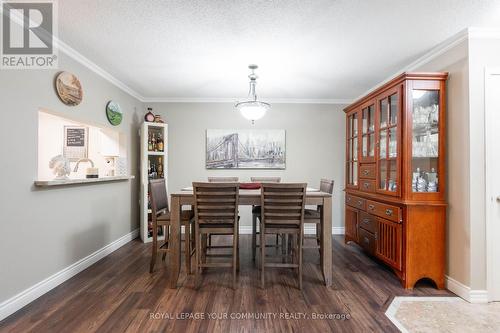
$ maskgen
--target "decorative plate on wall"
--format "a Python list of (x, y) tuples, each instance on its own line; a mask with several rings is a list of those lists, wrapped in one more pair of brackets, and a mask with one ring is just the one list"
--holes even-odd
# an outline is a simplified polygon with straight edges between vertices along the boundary
[(77, 77), (73, 74), (68, 72), (61, 72), (57, 75), (55, 84), (58, 95), (62, 102), (67, 105), (71, 106), (75, 106), (81, 103), (83, 97), (83, 93), (81, 84)]
[(120, 106), (117, 102), (111, 101), (109, 101), (106, 106), (106, 114), (108, 119), (111, 124), (115, 126), (119, 125), (122, 121), (123, 118), (123, 114)]

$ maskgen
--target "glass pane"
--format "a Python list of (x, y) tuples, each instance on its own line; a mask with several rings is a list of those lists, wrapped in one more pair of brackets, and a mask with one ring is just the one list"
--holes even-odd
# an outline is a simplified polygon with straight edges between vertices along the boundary
[(358, 145), (358, 141), (357, 139), (353, 139), (353, 156), (352, 160), (357, 161), (358, 159), (358, 155), (357, 151)]
[(350, 161), (352, 160), (352, 141), (354, 140), (350, 139), (348, 141), (348, 155), (347, 160)]
[(352, 184), (352, 163), (350, 162), (347, 163), (348, 180), (348, 184)]
[(382, 158), (386, 158), (386, 150), (387, 146), (386, 139), (387, 134), (386, 130), (380, 132), (380, 150), (379, 157)]
[(358, 130), (357, 113), (356, 113), (354, 114), (353, 115), (353, 125), (352, 130), (353, 136), (357, 136), (358, 132)]
[(413, 192), (437, 192), (439, 189), (438, 169), (439, 151), (439, 91), (435, 90), (413, 90), (412, 94), (413, 106), (412, 115), (413, 123), (412, 128), (413, 132), (412, 137), (412, 173), (412, 188)]
[(369, 137), (369, 149), (368, 156), (373, 157), (375, 156), (375, 152), (374, 154), (375, 148), (375, 134), (370, 134)]
[(358, 181), (358, 177), (357, 170), (358, 164), (357, 162), (353, 162), (352, 176), (353, 180), (353, 185), (357, 185)]
[(390, 160), (389, 163), (389, 175), (387, 191), (396, 191), (397, 189), (397, 164), (396, 160)]
[(379, 189), (386, 190), (387, 188), (387, 161), (385, 160), (380, 160), (379, 163), (379, 183), (378, 185)]
[(366, 108), (362, 110), (362, 132), (367, 134), (368, 128), (369, 115), (368, 108)]
[(375, 116), (374, 105), (372, 105), (368, 107), (368, 122), (369, 128), (367, 129), (371, 132), (375, 131), (374, 130), (374, 125), (375, 121), (374, 120)]
[(382, 128), (387, 126), (388, 108), (388, 104), (386, 99), (380, 101), (380, 127)]
[(398, 94), (394, 94), (389, 97), (390, 105), (390, 124), (392, 125), (397, 124), (398, 104)]
[(397, 157), (397, 131), (396, 127), (392, 127), (389, 131), (389, 156), (390, 158), (394, 158)]
[(368, 136), (364, 135), (362, 138), (362, 156), (364, 157), (368, 156)]

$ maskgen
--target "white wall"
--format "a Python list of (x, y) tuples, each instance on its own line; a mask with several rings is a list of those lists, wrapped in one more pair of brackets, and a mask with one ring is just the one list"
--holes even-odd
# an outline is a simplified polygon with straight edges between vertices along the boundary
[(0, 186), (0, 304), (8, 299), (110, 243), (138, 227), (138, 213), (137, 180), (120, 182), (42, 189), (34, 187), (33, 182), (37, 177), (37, 146), (38, 110), (42, 108), (54, 111), (77, 121), (109, 126), (105, 113), (106, 103), (112, 99), (120, 104), (124, 113), (124, 119), (121, 125), (115, 128), (127, 136), (127, 153), (132, 174), (136, 174), (138, 157), (137, 129), (142, 117), (142, 103), (69, 58), (61, 52), (59, 56), (59, 70), (67, 70), (79, 77), (84, 90), (83, 102), (79, 106), (67, 107), (58, 99), (54, 87), (55, 70), (0, 70), (0, 156), (1, 161)]
[(470, 120), (469, 128), (470, 136), (470, 170), (471, 186), (470, 190), (471, 196), (470, 206), (471, 236), (471, 282), (470, 287), (475, 290), (483, 290), (487, 288), (486, 277), (486, 200), (485, 194), (486, 190), (485, 167), (485, 140), (484, 136), (485, 128), (485, 67), (500, 67), (500, 30), (495, 37), (471, 37), (469, 44), (469, 70)]
[[(168, 159), (169, 175), (168, 191), (177, 191), (183, 187), (190, 186), (193, 181), (206, 181), (208, 176), (238, 176), (241, 181), (249, 181), (251, 176), (262, 176), (273, 175), (280, 176), (285, 182), (306, 181), (311, 187), (318, 187), (320, 178), (330, 178), (335, 180), (335, 190), (333, 202), (333, 227), (340, 227), (344, 225), (343, 219), (345, 142), (345, 116), (340, 105), (301, 104), (274, 104), (266, 116), (253, 125), (234, 110), (234, 105), (230, 103), (154, 103), (146, 106), (153, 106), (153, 113), (160, 113), (169, 126), (168, 148), (170, 155)], [(205, 165), (205, 129), (242, 129), (245, 128), (274, 129), (286, 129), (286, 170), (206, 170)], [(250, 225), (251, 212), (244, 208), (240, 212), (242, 225)]]

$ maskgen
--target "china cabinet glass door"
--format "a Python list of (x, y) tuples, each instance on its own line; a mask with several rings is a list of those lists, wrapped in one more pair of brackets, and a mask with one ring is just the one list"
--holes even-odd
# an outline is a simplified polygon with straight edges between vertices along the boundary
[(399, 191), (399, 170), (398, 142), (400, 106), (400, 96), (399, 89), (391, 92), (388, 96), (378, 100), (377, 128), (378, 143), (377, 164), (378, 168), (377, 181), (377, 191), (381, 191), (385, 193), (396, 195)]
[(361, 152), (361, 160), (364, 162), (373, 162), (375, 157), (375, 105), (371, 104), (363, 108), (361, 112), (362, 120), (362, 138), (361, 143), (362, 147)]
[(411, 162), (412, 178), (412, 192), (439, 192), (439, 176), (438, 172), (439, 168), (439, 122), (440, 102), (439, 90), (423, 90), (413, 89), (410, 98), (412, 98), (412, 158)]
[(347, 185), (351, 187), (358, 187), (358, 112), (355, 112), (348, 116), (347, 121)]

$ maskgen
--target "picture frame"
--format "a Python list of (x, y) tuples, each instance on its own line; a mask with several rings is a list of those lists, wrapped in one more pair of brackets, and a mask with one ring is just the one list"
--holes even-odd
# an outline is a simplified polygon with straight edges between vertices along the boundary
[(282, 170), (286, 168), (286, 131), (281, 129), (206, 129), (206, 169), (275, 169)]
[(63, 156), (71, 161), (77, 161), (83, 158), (88, 158), (88, 127), (82, 126), (64, 126), (63, 154)]

